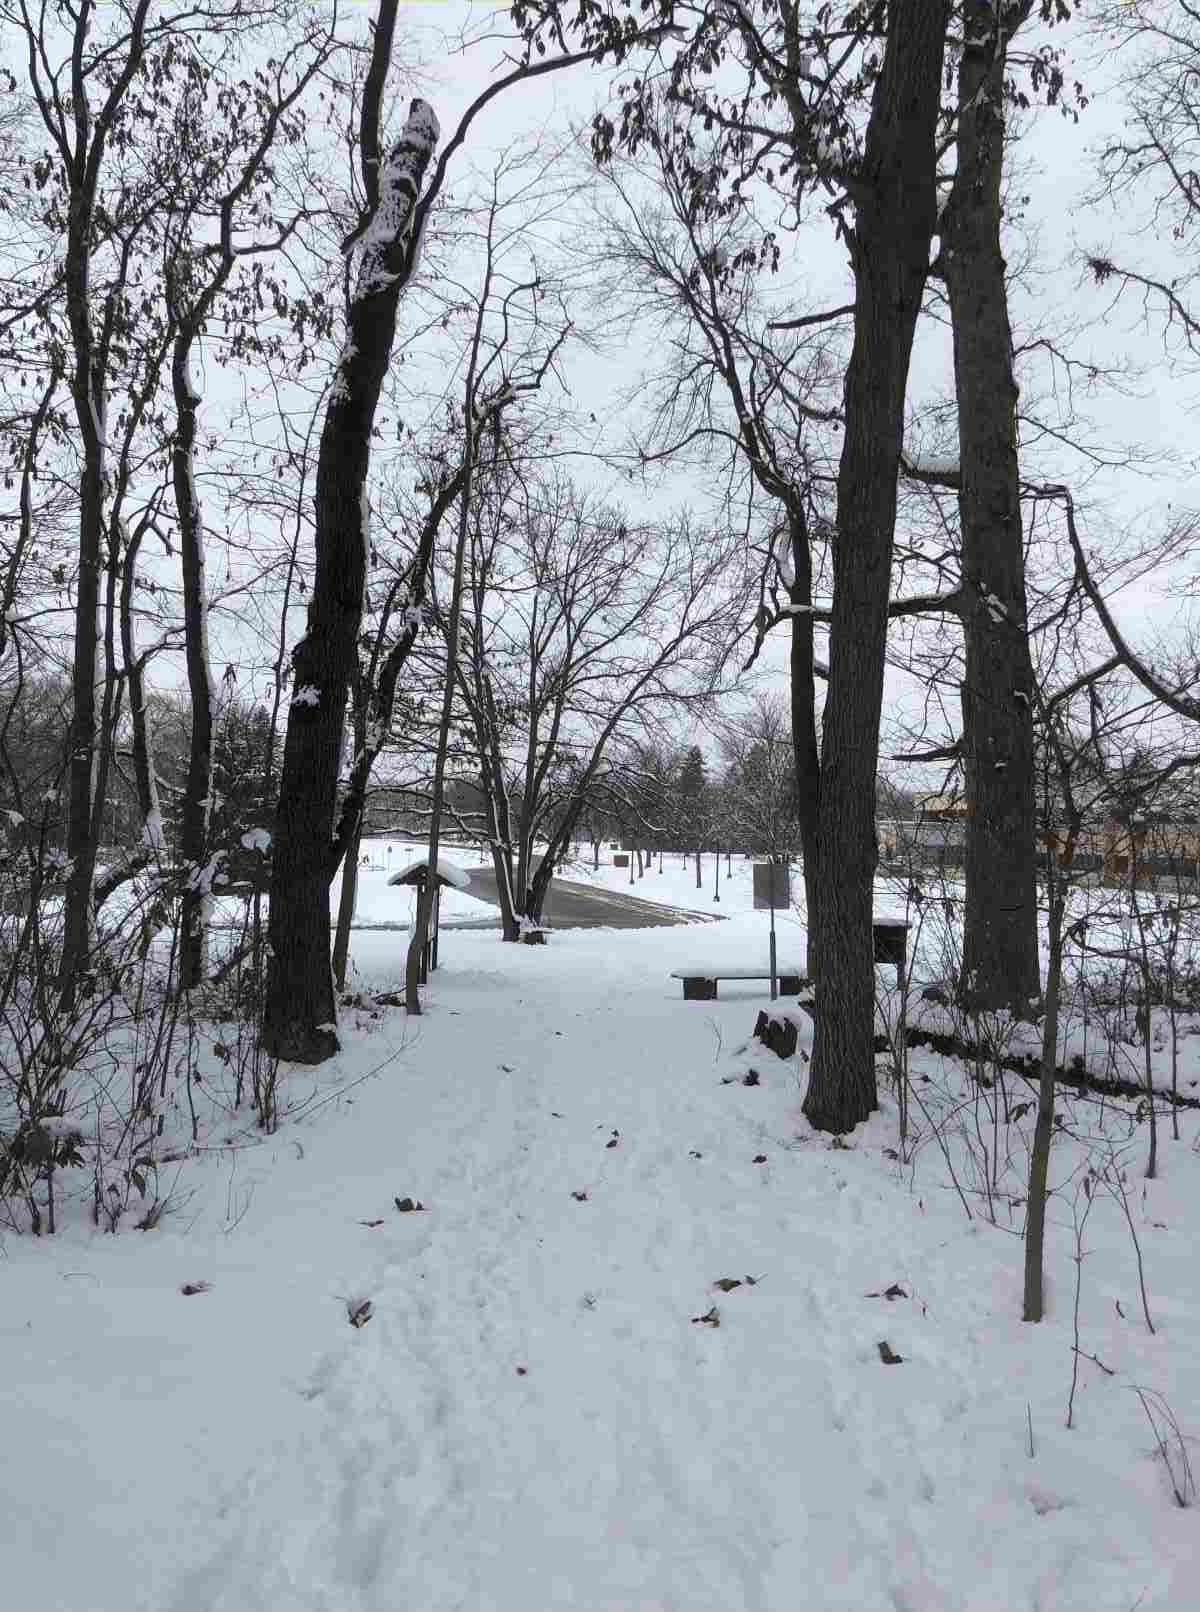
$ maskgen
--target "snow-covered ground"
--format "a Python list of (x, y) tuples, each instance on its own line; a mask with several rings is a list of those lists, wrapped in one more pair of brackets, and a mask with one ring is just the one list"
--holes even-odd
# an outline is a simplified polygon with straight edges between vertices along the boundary
[[(630, 893), (729, 917), (719, 926), (558, 932), (546, 947), (502, 946), (494, 929), (449, 930), (418, 1021), (371, 1001), (400, 980), (404, 933), (364, 927), (352, 939), (355, 1005), (343, 1012), (341, 1057), (286, 1076), (281, 1127), (269, 1138), (215, 1104), (195, 1153), (159, 1170), (169, 1209), (155, 1230), (104, 1235), (89, 1224), (84, 1177), (55, 1239), (5, 1234), (0, 1245), (0, 1553), (4, 1604), (63, 1612), (908, 1612), (1191, 1612), (1200, 1602), (1200, 1503), (1175, 1504), (1200, 1464), (1200, 1161), (1196, 1110), (1185, 1113), (1179, 1142), (1160, 1117), (1160, 1178), (1143, 1181), (1147, 1131), (1120, 1105), (1066, 1097), (1053, 1165), (1046, 1321), (1020, 1322), (1026, 1113), (1007, 1132), (990, 1118), (999, 1096), (932, 1054), (913, 1054), (913, 1139), (901, 1149), (894, 1093), (881, 1076), (881, 1111), (843, 1144), (812, 1132), (800, 1113), (808, 1032), (787, 1062), (747, 1042), (766, 984), (722, 984), (719, 1002), (684, 1002), (671, 968), (765, 949), (767, 916), (751, 911), (749, 863), (723, 864), (719, 908), (675, 857)], [(412, 851), (376, 844), (362, 873), (360, 923), (406, 923), (413, 893), (386, 884)], [(1182, 1038), (1180, 1089), (1195, 1094), (1200, 1040)], [(443, 922), (494, 911), (448, 889)], [(781, 956), (804, 941), (798, 913), (779, 916)], [(608, 867), (581, 876), (627, 890), (627, 872)], [(1136, 1387), (1159, 1417), (1165, 1461)], [(219, 1098), (222, 1064), (213, 1057), (205, 1078)], [(1075, 1366), (1074, 1427), (1064, 1425)], [(1031, 1094), (1011, 1075), (1011, 1104)]]

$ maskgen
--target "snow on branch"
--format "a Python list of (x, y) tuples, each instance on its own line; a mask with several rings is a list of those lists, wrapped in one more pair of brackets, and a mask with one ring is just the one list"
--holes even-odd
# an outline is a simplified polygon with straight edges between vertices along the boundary
[(790, 529), (785, 525), (779, 529), (776, 541), (774, 555), (780, 581), (785, 589), (790, 590), (795, 584), (795, 575), (792, 559)]
[(956, 458), (931, 456), (912, 459), (902, 454), (901, 463), (902, 474), (908, 478), (932, 486), (939, 486), (951, 491), (959, 491), (961, 487), (961, 466)]
[(431, 105), (420, 98), (414, 98), (403, 130), (393, 151), (381, 167), (378, 204), (361, 239), (361, 257), (355, 292), (356, 300), (365, 298), (395, 282), (401, 271), (390, 266), (395, 261), (396, 250), (408, 237), (412, 227), (422, 177), (440, 137), (440, 123)]

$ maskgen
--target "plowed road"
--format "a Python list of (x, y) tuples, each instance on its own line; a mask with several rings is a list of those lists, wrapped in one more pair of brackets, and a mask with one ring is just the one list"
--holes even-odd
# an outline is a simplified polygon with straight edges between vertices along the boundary
[[(543, 920), (550, 928), (581, 928), (604, 927), (642, 928), (709, 921), (704, 913), (693, 913), (625, 894), (570, 881), (554, 879), (544, 907)], [(487, 868), (464, 869), (470, 881), (469, 893), (478, 899), (497, 904), (497, 885), (494, 871)], [(454, 920), (443, 923), (442, 928), (456, 927)]]

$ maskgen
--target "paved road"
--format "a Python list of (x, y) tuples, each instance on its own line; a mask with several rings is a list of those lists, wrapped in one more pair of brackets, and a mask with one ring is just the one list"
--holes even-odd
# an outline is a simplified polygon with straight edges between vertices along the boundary
[[(638, 928), (675, 925), (708, 921), (706, 914), (697, 914), (621, 893), (556, 878), (552, 883), (543, 914), (544, 922), (551, 928), (621, 927)], [(492, 868), (465, 868), (470, 882), (469, 893), (479, 899), (497, 904), (496, 876)], [(447, 920), (441, 927), (455, 927), (455, 920)]]

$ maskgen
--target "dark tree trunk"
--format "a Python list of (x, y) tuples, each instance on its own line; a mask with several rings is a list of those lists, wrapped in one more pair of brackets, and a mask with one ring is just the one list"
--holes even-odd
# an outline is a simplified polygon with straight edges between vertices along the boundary
[[(354, 807), (350, 808), (343, 802), (338, 838), (342, 874), (340, 894), (332, 954), (332, 968), (335, 992), (345, 992), (351, 928), (356, 900), (366, 783), (364, 778), (361, 793)], [(352, 719), (355, 747), (355, 757), (351, 775), (353, 780), (359, 773), (368, 751), (366, 702), (369, 697), (365, 678), (355, 678)], [(351, 818), (347, 824), (348, 809)]]
[(1068, 852), (1064, 871), (1050, 869), (1049, 951), (1045, 1015), (1042, 1034), (1042, 1054), (1033, 1148), (1031, 1152), (1025, 1241), (1023, 1321), (1038, 1322), (1043, 1318), (1044, 1287), (1043, 1280), (1044, 1229), (1049, 1165), (1054, 1131), (1056, 1079), (1056, 1057), (1064, 945), (1065, 885), (1077, 828), (1072, 828), (1068, 841)]
[[(90, 965), (94, 933), (93, 890), (97, 845), (96, 822), (97, 721), (96, 686), (101, 571), (104, 561), (105, 487), (108, 459), (106, 364), (111, 319), (97, 320), (91, 281), (97, 198), (108, 143), (128, 89), (144, 63), (148, 0), (138, 0), (128, 15), (129, 27), (97, 108), (88, 103), (95, 81), (85, 73), (86, 39), (93, 20), (89, 7), (75, 12), (69, 89), (57, 83), (48, 101), (41, 101), (42, 115), (63, 163), (69, 196), (63, 270), (66, 310), (71, 333), (71, 390), (79, 432), (82, 462), (72, 675), (73, 703), (68, 790), (67, 852), (69, 861), (59, 982), (60, 1002), (65, 1009), (73, 1004), (80, 979)], [(109, 286), (109, 309), (116, 308), (119, 285)]]
[(528, 915), (535, 924), (541, 923), (545, 905), (556, 867), (560, 866), (570, 846), (585, 805), (583, 791), (564, 807), (558, 828), (550, 837), (546, 849), (533, 874), (529, 891)]
[(934, 142), (948, 14), (947, 0), (897, 0), (888, 10), (888, 34), (868, 125), (862, 168), (851, 191), (856, 213), (847, 235), (855, 281), (855, 339), (845, 382), (844, 441), (839, 471), (830, 634), (830, 675), (824, 714), (819, 813), (821, 864), (828, 872), (816, 890), (817, 1006), (814, 1051), (804, 1112), (815, 1128), (842, 1133), (866, 1119), (877, 1106), (874, 1054), (873, 880), (876, 864), (875, 791), (898, 471), (903, 439), (904, 403), (914, 331), (922, 300), (936, 218)]
[(431, 804), (428, 863), (429, 875), (418, 899), (416, 922), (406, 955), (405, 994), (406, 1013), (420, 1014), (419, 979), (438, 901), (439, 855), (441, 823), (446, 798), (446, 769), (453, 722), (454, 691), (458, 678), (465, 562), (470, 533), (477, 434), (476, 379), (484, 299), (477, 316), (476, 333), (468, 363), (464, 393), (462, 470), (463, 474), (447, 626), (445, 678), (437, 741)]
[[(122, 653), (128, 696), (133, 774), (143, 826), (141, 845), (126, 852), (93, 886), (93, 907), (97, 914), (112, 894), (153, 862), (162, 862), (163, 844), (152, 740), (145, 689), (144, 658), (137, 655), (134, 631), (135, 586), (137, 578), (137, 557), (146, 526), (140, 525), (129, 536), (123, 556), (119, 606)], [(111, 745), (103, 745), (96, 783), (97, 813), (107, 796), (107, 780), (110, 767)], [(110, 714), (102, 723), (102, 731), (115, 732), (119, 717), (119, 699), (110, 701), (107, 688), (104, 707)], [(109, 572), (110, 592), (114, 583), (117, 555), (111, 557)], [(98, 828), (94, 837), (98, 844), (103, 837)]]
[(479, 660), (481, 649), (476, 640), (472, 646), (472, 695), (480, 768), (480, 783), (484, 800), (490, 847), (496, 880), (503, 941), (513, 943), (520, 940), (519, 918), (523, 911), (521, 890), (514, 871), (512, 850), (513, 820), (504, 775), (504, 759), (499, 737), (498, 719), (490, 684)]
[(335, 938), (332, 956), (332, 967), (335, 990), (341, 992), (345, 990), (348, 964), (350, 935), (356, 900), (361, 842), (361, 819), (359, 830), (345, 851), (342, 863), (342, 880)]
[[(806, 610), (792, 614), (790, 649), (790, 711), (796, 786), (796, 810), (800, 831), (807, 918), (807, 940), (806, 973), (814, 979), (818, 959), (813, 927), (817, 904), (820, 862), (819, 845), (819, 814), (820, 778), (816, 728), (813, 616)], [(794, 582), (789, 590), (790, 603), (812, 605), (812, 564), (808, 533), (800, 509), (788, 512)]]
[(172, 358), (172, 380), (177, 426), (172, 454), (172, 475), (179, 530), (184, 601), (186, 664), (191, 711), (189, 760), (180, 821), (180, 856), (183, 867), (179, 969), (181, 989), (188, 990), (202, 984), (207, 972), (207, 926), (208, 892), (201, 879), (210, 855), (209, 832), (211, 805), (214, 704), (207, 638), (207, 602), (203, 523), (193, 475), (199, 401), (190, 378), (190, 353), (196, 330), (186, 327), (177, 338)]
[(941, 262), (951, 306), (960, 446), (960, 488), (965, 666), (962, 700), (967, 815), (965, 845), (966, 893), (961, 991), (970, 1008), (1005, 1009), (1027, 1017), (1040, 988), (1038, 938), (1032, 703), (1035, 691), (1027, 631), (1023, 541), (1018, 476), (1015, 378), (1000, 233), (1006, 39), (995, 38), (995, 13), (989, 0), (967, 0), (963, 28), (969, 41), (960, 66), (957, 176), (944, 218)]
[[(338, 861), (333, 835), (347, 691), (356, 667), (369, 541), (366, 492), (372, 428), (394, 338), (399, 297), (416, 259), (408, 231), (421, 183), (438, 135), (436, 119), (424, 102), (414, 101), (384, 182), (393, 192), (377, 205), (362, 250), (358, 281), (348, 309), (347, 338), (322, 430), (316, 484), (316, 563), (305, 634), (293, 652), (293, 693), (289, 711), (273, 847), (269, 928), (271, 949), (262, 1036), (265, 1051), (288, 1061), (316, 1063), (338, 1051), (335, 996), (330, 961), (330, 883)], [(383, 214), (393, 230), (387, 238), (376, 233)]]
[[(63, 1006), (73, 1003), (77, 983), (89, 964), (93, 935), (92, 894), (97, 846), (93, 833), (94, 788), (97, 754), (96, 672), (104, 516), (104, 480), (106, 464), (106, 406), (102, 381), (92, 370), (91, 312), (88, 279), (91, 210), (73, 198), (68, 236), (66, 275), (68, 305), (76, 351), (72, 387), (83, 457), (80, 491), (78, 565), (72, 670), (73, 705), (68, 790), (67, 850), (69, 869), (65, 903), (60, 989)], [(74, 222), (81, 211), (85, 212), (85, 223)]]

